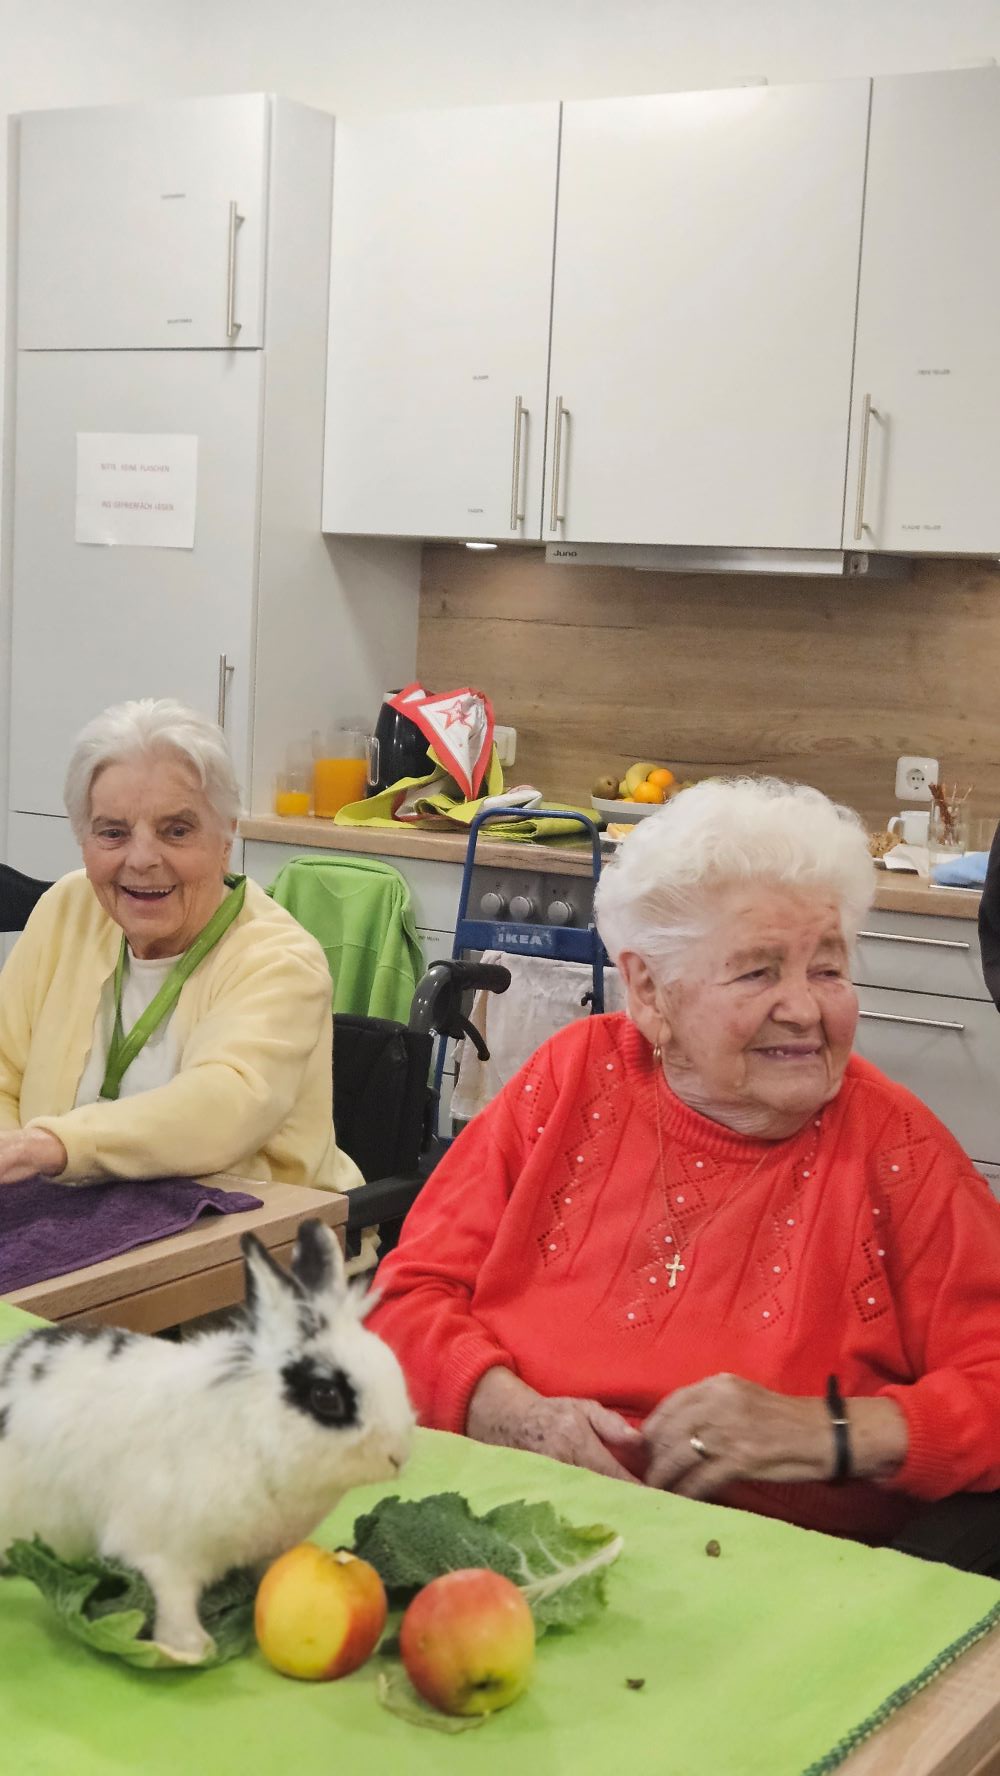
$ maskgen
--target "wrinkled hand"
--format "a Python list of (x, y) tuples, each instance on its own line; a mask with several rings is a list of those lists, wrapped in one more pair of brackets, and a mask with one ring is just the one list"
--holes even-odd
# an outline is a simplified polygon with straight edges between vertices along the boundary
[[(735, 1479), (787, 1482), (828, 1479), (834, 1455), (830, 1421), (823, 1400), (780, 1395), (732, 1374), (718, 1374), (671, 1394), (654, 1409), (642, 1427), (652, 1452), (646, 1475), (647, 1484), (694, 1498), (710, 1498)], [(689, 1439), (699, 1438), (709, 1454), (700, 1456)]]
[(36, 1175), (55, 1176), (63, 1171), (67, 1163), (67, 1154), (62, 1142), (48, 1131), (39, 1127), (0, 1133), (0, 1185), (14, 1183)]
[(528, 1450), (617, 1479), (635, 1482), (636, 1477), (613, 1452), (616, 1448), (624, 1459), (638, 1459), (645, 1448), (643, 1436), (618, 1413), (593, 1400), (568, 1397), (551, 1398), (540, 1395), (503, 1367), (488, 1370), (474, 1389), (467, 1413), (466, 1434), (480, 1441)]
[[(645, 1483), (693, 1498), (711, 1498), (734, 1480), (794, 1482), (829, 1480), (835, 1460), (833, 1432), (824, 1399), (785, 1396), (725, 1372), (668, 1395), (649, 1416), (641, 1428), (652, 1451)], [(847, 1403), (854, 1476), (880, 1479), (901, 1463), (906, 1455), (906, 1425), (902, 1413), (892, 1400), (856, 1398)], [(700, 1439), (708, 1453), (701, 1457), (692, 1446), (691, 1437)]]

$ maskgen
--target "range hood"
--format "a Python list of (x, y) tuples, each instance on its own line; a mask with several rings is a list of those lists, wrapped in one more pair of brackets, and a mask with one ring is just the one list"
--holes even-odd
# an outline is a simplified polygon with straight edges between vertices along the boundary
[(855, 578), (906, 579), (912, 572), (912, 558), (859, 551), (836, 551), (751, 548), (704, 548), (679, 546), (580, 544), (551, 542), (546, 545), (546, 563), (556, 565), (626, 567), (639, 570), (680, 573), (730, 573)]

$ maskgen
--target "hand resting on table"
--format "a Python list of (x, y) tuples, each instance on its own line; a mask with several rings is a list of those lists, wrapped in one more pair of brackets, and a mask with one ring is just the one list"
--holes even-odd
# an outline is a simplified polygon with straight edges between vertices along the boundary
[(67, 1154), (62, 1142), (47, 1130), (39, 1127), (0, 1132), (0, 1185), (16, 1183), (37, 1175), (55, 1177), (66, 1168)]
[[(718, 1374), (665, 1397), (637, 1430), (617, 1413), (592, 1400), (542, 1397), (503, 1367), (488, 1370), (472, 1393), (467, 1416), (466, 1433), (480, 1441), (527, 1449), (616, 1478), (635, 1481), (693, 1498), (711, 1499), (733, 1481), (821, 1481), (830, 1479), (835, 1459), (833, 1431), (825, 1402), (820, 1398), (784, 1396), (734, 1375)], [(906, 1458), (907, 1436), (905, 1419), (893, 1400), (854, 1397), (847, 1404), (853, 1477), (874, 1480), (887, 1477)], [(697, 1438), (708, 1453), (700, 1455), (690, 1439)]]

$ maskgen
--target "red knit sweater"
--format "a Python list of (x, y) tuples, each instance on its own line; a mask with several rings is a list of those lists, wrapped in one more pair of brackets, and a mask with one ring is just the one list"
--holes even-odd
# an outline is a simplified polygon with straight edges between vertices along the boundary
[[(414, 1205), (399, 1246), (377, 1273), (382, 1300), (369, 1321), (399, 1355), (423, 1424), (463, 1432), (469, 1398), (480, 1377), (494, 1364), (509, 1367), (540, 1394), (595, 1398), (637, 1423), (670, 1391), (716, 1373), (730, 1371), (788, 1395), (820, 1396), (832, 1371), (846, 1396), (890, 1395), (907, 1416), (908, 1458), (888, 1485), (734, 1485), (723, 1500), (838, 1533), (886, 1539), (922, 1499), (1000, 1487), (1000, 1205), (948, 1132), (918, 1100), (859, 1058), (851, 1058), (839, 1095), (797, 1136), (774, 1144), (738, 1136), (687, 1108), (668, 1089), (647, 1042), (621, 1015), (581, 1019), (547, 1042), (455, 1142)], [(672, 1290), (664, 1266), (673, 1232), (686, 1267)], [(656, 1122), (658, 1095), (666, 1176), (661, 1181)]]

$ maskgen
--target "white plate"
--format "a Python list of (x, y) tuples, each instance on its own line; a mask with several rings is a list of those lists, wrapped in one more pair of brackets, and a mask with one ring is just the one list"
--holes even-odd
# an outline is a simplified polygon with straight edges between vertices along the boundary
[(647, 804), (617, 800), (602, 799), (591, 796), (591, 806), (609, 820), (623, 824), (634, 823), (649, 815), (656, 813), (664, 804)]

